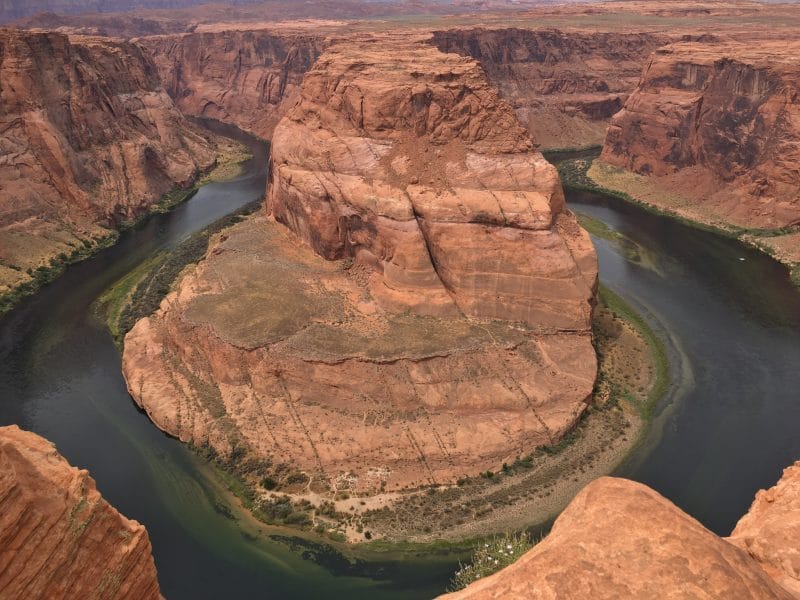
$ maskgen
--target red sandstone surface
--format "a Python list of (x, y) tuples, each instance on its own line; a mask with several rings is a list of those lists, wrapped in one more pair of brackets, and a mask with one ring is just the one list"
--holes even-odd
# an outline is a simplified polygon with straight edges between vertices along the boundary
[(765, 41), (758, 43), (711, 42), (707, 43), (679, 43), (657, 50), (644, 70), (641, 82), (624, 107), (612, 120), (601, 157), (604, 162), (650, 177), (656, 186), (691, 199), (695, 204), (681, 207), (688, 216), (702, 221), (715, 221), (744, 228), (778, 228), (800, 224), (800, 175), (796, 166), (799, 160), (800, 112), (797, 90), (800, 83), (800, 44), (784, 41)]
[(35, 269), (62, 252), (68, 256), (86, 240), (109, 233), (112, 226), (147, 212), (160, 196), (174, 187), (189, 184), (201, 169), (212, 165), (215, 159), (214, 144), (183, 118), (163, 88), (150, 56), (136, 44), (100, 38), (71, 37), (61, 34), (0, 30), (0, 154), (0, 291), (29, 279), (26, 269)]
[[(615, 600), (620, 598), (709, 599), (790, 599), (795, 597), (770, 577), (748, 553), (718, 537), (653, 490), (641, 484), (626, 480), (603, 477), (586, 486), (557, 519), (548, 536), (510, 566), (455, 593), (442, 596), (442, 600), (538, 600), (566, 598), (586, 598)], [(799, 496), (787, 481), (782, 506), (774, 513), (775, 520), (767, 524), (763, 515), (751, 512), (742, 521), (753, 522), (758, 536), (781, 519), (790, 526), (786, 534), (774, 530), (759, 541), (776, 551), (765, 562), (771, 566), (782, 551), (784, 559), (797, 553), (796, 517), (787, 507), (796, 506)], [(786, 578), (784, 565), (777, 570)]]
[(122, 516), (102, 498), (88, 472), (70, 466), (51, 443), (37, 435), (9, 426), (0, 428), (0, 596), (4, 598), (56, 598), (73, 599), (106, 598), (138, 600), (156, 600), (161, 598), (148, 535), (143, 526)]

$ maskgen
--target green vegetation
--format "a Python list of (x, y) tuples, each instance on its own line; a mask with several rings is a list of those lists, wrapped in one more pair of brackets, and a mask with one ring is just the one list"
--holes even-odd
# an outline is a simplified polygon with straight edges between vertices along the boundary
[(475, 581), (487, 577), (513, 563), (534, 545), (529, 536), (524, 533), (507, 534), (496, 537), (478, 547), (468, 564), (459, 564), (459, 568), (453, 577), (447, 591), (454, 592), (464, 588)]
[(259, 199), (218, 220), (185, 241), (172, 251), (154, 256), (119, 280), (100, 297), (100, 306), (104, 309), (107, 325), (119, 347), (125, 335), (138, 320), (155, 312), (175, 281), (186, 266), (201, 260), (207, 251), (210, 237), (222, 230), (240, 221), (246, 216), (258, 210), (261, 204)]
[(27, 274), (32, 278), (18, 285), (11, 290), (0, 295), (0, 316), (11, 310), (23, 299), (31, 296), (60, 276), (68, 266), (82, 261), (103, 249), (115, 244), (119, 236), (119, 232), (113, 231), (106, 235), (93, 239), (82, 240), (82, 244), (74, 248), (69, 255), (63, 252), (50, 260), (49, 264), (40, 266), (35, 269), (28, 269)]
[[(646, 420), (650, 419), (657, 403), (667, 391), (669, 384), (669, 363), (665, 346), (662, 341), (641, 315), (634, 310), (624, 299), (608, 288), (601, 284), (598, 293), (600, 301), (614, 313), (633, 326), (639, 335), (646, 341), (655, 370), (654, 379), (645, 402), (635, 402), (634, 406), (638, 409), (642, 418)], [(612, 397), (621, 397), (628, 399), (629, 395), (627, 391), (617, 390), (617, 394), (612, 394)]]

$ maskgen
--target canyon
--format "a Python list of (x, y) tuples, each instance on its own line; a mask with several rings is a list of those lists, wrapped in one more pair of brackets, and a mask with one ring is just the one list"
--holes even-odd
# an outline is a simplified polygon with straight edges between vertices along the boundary
[(138, 44), (93, 37), (73, 37), (53, 32), (26, 32), (10, 29), (0, 30), (0, 126), (2, 130), (0, 172), (0, 294), (35, 279), (41, 270), (97, 247), (100, 240), (113, 234), (114, 227), (147, 213), (168, 191), (189, 186), (201, 171), (213, 165), (217, 155), (214, 140), (186, 120), (166, 93), (150, 57)]
[[(597, 256), (588, 235), (567, 206), (558, 173), (539, 150), (604, 146), (586, 175), (592, 182), (689, 219), (729, 231), (792, 265), (800, 263), (797, 152), (797, 43), (791, 39), (792, 16), (767, 34), (752, 27), (789, 9), (748, 3), (614, 3), (555, 7), (516, 13), (511, 28), (503, 15), (413, 23), (405, 5), (402, 21), (272, 21), (257, 9), (214, 7), (188, 11), (141, 11), (127, 16), (35, 17), (27, 27), (60, 27), (61, 33), (0, 29), (0, 293), (36, 279), (38, 271), (100, 246), (116, 229), (150, 213), (163, 197), (188, 188), (219, 159), (221, 141), (183, 116), (218, 118), (271, 141), (269, 185), (260, 211), (213, 235), (204, 259), (183, 269), (156, 312), (138, 321), (125, 338), (122, 366), (129, 394), (156, 425), (243, 481), (256, 516), (288, 511), (278, 522), (334, 537), (341, 512), (390, 510), (407, 497), (441, 494), (485, 480), (488, 487), (539, 451), (554, 452), (571, 439), (599, 387), (596, 347)], [(603, 477), (585, 488), (558, 519), (551, 534), (517, 564), (451, 597), (462, 598), (659, 595), (800, 598), (797, 534), (800, 465), (794, 465), (774, 488), (761, 492), (729, 538), (721, 539), (653, 490), (633, 482)], [(46, 511), (53, 524), (29, 534), (75, 560), (67, 566), (17, 563), (29, 546), (16, 522), (3, 524), (12, 569), (0, 569), (0, 590), (19, 597), (30, 585), (54, 595), (66, 584), (81, 594), (160, 597), (147, 532), (102, 501), (86, 471), (72, 470), (42, 438), (4, 427), (0, 461), (15, 475), (36, 469), (18, 462), (18, 451), (54, 475), (25, 498), (59, 497)], [(344, 18), (353, 7), (291, 7), (275, 2), (276, 15)], [(405, 538), (401, 529), (361, 531), (366, 520), (346, 528), (346, 541)], [(19, 507), (22, 485), (8, 477), (9, 515), (34, 511)], [(707, 28), (691, 23), (701, 14), (720, 21)]]
[(541, 446), (556, 443), (577, 421), (590, 399), (596, 371), (590, 324), (597, 266), (590, 240), (566, 207), (556, 171), (533, 147), (530, 137), (472, 59), (439, 52), (422, 37), (366, 36), (331, 45), (304, 77), (299, 100), (274, 131), (266, 215), (255, 217), (222, 233), (198, 267), (184, 277), (155, 314), (138, 322), (125, 338), (123, 369), (131, 394), (158, 426), (184, 441), (260, 466), (259, 475), (295, 490), (372, 495), (441, 484), (497, 467)]
[(800, 597), (800, 560), (796, 540), (800, 502), (798, 487), (800, 462), (785, 470), (782, 480), (769, 490), (759, 492), (751, 509), (741, 520), (729, 539), (720, 538), (647, 486), (629, 480), (607, 477), (597, 479), (582, 490), (556, 520), (549, 534), (512, 565), (487, 578), (481, 578), (460, 591), (441, 596), (442, 600), (495, 599), (551, 599), (568, 597), (617, 598), (717, 598), (788, 599)]
[(599, 162), (589, 171), (589, 176), (602, 186), (623, 191), (638, 199), (689, 219), (734, 232), (791, 265), (800, 262), (800, 175), (797, 171), (800, 105), (797, 94), (800, 71), (799, 48), (793, 41), (777, 40), (742, 42), (711, 40), (707, 43), (676, 43), (657, 50), (643, 72), (641, 82), (618, 114), (612, 120)]
[(15, 426), (0, 427), (0, 595), (7, 598), (107, 598), (157, 600), (161, 597), (148, 534), (143, 526), (122, 516), (102, 498), (87, 471), (71, 467), (50, 442), (35, 434), (24, 431)]

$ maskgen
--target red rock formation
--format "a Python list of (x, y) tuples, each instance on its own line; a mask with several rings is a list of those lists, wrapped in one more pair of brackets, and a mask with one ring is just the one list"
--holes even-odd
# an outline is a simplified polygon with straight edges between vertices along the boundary
[(705, 215), (701, 220), (711, 220), (746, 228), (777, 228), (800, 223), (800, 171), (796, 168), (800, 158), (800, 102), (797, 91), (800, 84), (800, 44), (784, 41), (760, 41), (745, 43), (678, 43), (658, 50), (645, 68), (640, 85), (612, 121), (601, 157), (603, 161), (653, 178), (655, 184), (693, 199), (697, 204), (694, 212)]
[(141, 214), (174, 186), (189, 184), (201, 168), (212, 165), (215, 158), (213, 145), (181, 116), (162, 87), (152, 62), (138, 45), (98, 38), (71, 38), (60, 34), (0, 30), (0, 155), (0, 277), (15, 269), (21, 279), (26, 268), (35, 268), (60, 252), (68, 254), (86, 238), (108, 233), (108, 227)]
[(511, 28), (471, 28), (433, 32), (433, 43), (444, 52), (455, 52), (478, 60), (491, 82), (515, 110), (520, 120), (543, 148), (577, 147), (601, 144), (610, 118), (622, 107), (629, 93), (635, 89), (643, 67), (652, 51), (669, 41), (666, 35), (645, 33), (591, 33)]
[(421, 41), (409, 42), (395, 38), (389, 43), (370, 40), (333, 45), (305, 77), (300, 101), (274, 132), (268, 210), (327, 259), (351, 257), (376, 268), (369, 289), (384, 307), (396, 310), (412, 309), (432, 316), (458, 314), (523, 321), (534, 326), (588, 331), (597, 260), (587, 236), (566, 209), (556, 170), (536, 151), (509, 107), (490, 86), (474, 61), (440, 52)]
[(181, 110), (190, 114), (211, 117), (230, 122), (265, 138), (271, 138), (274, 128), (287, 109), (297, 100), (299, 87), (305, 72), (311, 67), (326, 44), (322, 36), (261, 30), (198, 33), (170, 36), (159, 36), (143, 38), (139, 41), (152, 52), (165, 87)]
[(286, 228), (260, 217), (228, 230), (155, 315), (140, 321), (125, 338), (123, 368), (131, 394), (161, 428), (195, 445), (209, 444), (223, 456), (253, 457), (271, 466), (305, 471), (317, 485), (360, 492), (451, 482), (462, 476), (497, 467), (538, 446), (553, 443), (572, 427), (586, 407), (597, 369), (589, 328), (597, 263), (589, 238), (566, 209), (556, 170), (542, 158), (506, 103), (498, 98), (473, 60), (441, 53), (423, 39), (371, 38), (330, 47), (304, 79), (300, 102), (275, 130), (268, 208)]
[(4, 598), (60, 598), (71, 599), (106, 598), (144, 600), (161, 598), (149, 538), (143, 526), (122, 516), (101, 497), (87, 471), (71, 467), (48, 441), (32, 433), (22, 431), (16, 426), (0, 427), (0, 596)]
[(548, 536), (515, 563), (496, 574), (476, 582), (461, 591), (440, 597), (449, 600), (539, 600), (565, 598), (584, 598), (616, 600), (620, 598), (705, 599), (733, 598), (739, 599), (792, 599), (791, 595), (771, 579), (747, 553), (721, 539), (648, 487), (631, 481), (605, 477), (595, 481), (582, 490), (558, 518)]
[(749, 511), (737, 524), (729, 540), (744, 550), (757, 561), (768, 574), (797, 598), (800, 598), (800, 460), (784, 470), (781, 480), (770, 489), (759, 491)]

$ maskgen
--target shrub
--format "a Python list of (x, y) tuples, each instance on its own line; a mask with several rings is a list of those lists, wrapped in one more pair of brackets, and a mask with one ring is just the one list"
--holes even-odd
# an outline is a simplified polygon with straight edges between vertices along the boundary
[(490, 575), (515, 562), (518, 558), (533, 546), (530, 537), (524, 533), (517, 534), (506, 534), (485, 542), (482, 546), (478, 547), (470, 562), (466, 564), (461, 564), (452, 579), (448, 591), (456, 591), (462, 589), (471, 583), (482, 578)]

